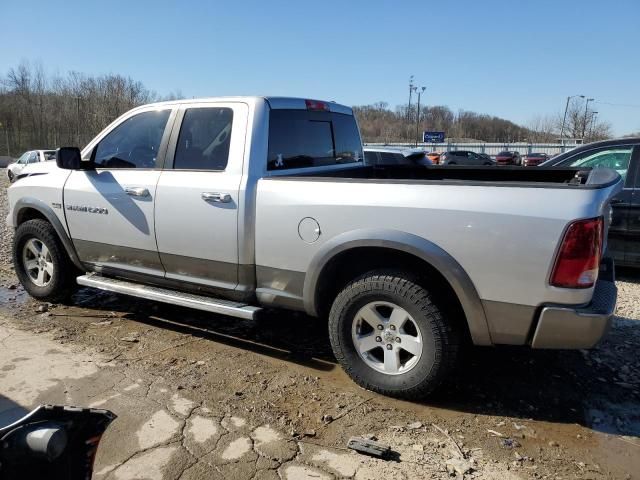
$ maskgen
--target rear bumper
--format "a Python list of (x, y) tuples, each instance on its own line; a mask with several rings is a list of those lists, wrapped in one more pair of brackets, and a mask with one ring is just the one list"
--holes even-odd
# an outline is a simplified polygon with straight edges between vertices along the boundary
[(615, 308), (617, 297), (617, 289), (614, 279), (613, 261), (606, 259), (601, 267), (600, 276), (596, 284), (591, 303), (583, 307), (557, 306), (545, 306), (541, 311), (531, 346), (535, 348), (574, 349), (591, 348), (595, 346), (608, 331)]

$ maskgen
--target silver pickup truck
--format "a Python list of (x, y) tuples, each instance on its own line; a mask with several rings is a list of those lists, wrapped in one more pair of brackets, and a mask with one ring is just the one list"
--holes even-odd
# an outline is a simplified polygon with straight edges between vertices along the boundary
[(616, 302), (613, 266), (605, 254), (611, 197), (622, 188), (619, 174), (609, 169), (529, 169), (482, 167), (367, 166), (357, 124), (350, 108), (331, 102), (279, 97), (230, 97), (166, 102), (139, 107), (118, 118), (83, 149), (59, 148), (55, 165), (35, 165), (23, 172), (9, 190), (9, 224), (15, 228), (14, 261), (17, 275), (29, 294), (44, 301), (60, 301), (76, 284), (251, 320), (264, 307), (291, 309), (326, 318), (336, 359), (359, 385), (384, 394), (413, 398), (430, 393), (453, 368), (464, 343), (521, 345), (537, 348), (588, 348), (596, 344), (606, 330)]

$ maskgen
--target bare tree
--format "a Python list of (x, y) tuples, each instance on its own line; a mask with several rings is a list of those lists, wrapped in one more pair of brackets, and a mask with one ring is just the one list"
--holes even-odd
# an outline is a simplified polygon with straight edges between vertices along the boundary
[[(23, 63), (11, 69), (0, 79), (0, 123), (5, 131), (0, 138), (1, 152), (7, 152), (6, 138), (11, 155), (17, 155), (29, 148), (50, 148), (62, 145), (83, 145), (113, 120), (131, 108), (158, 99), (157, 95), (146, 88), (141, 82), (119, 75), (88, 76), (78, 72), (70, 72), (65, 76), (47, 76), (41, 64)], [(180, 91), (172, 95), (182, 97)]]
[(552, 116), (546, 115), (536, 115), (528, 122), (527, 127), (530, 132), (528, 140), (531, 142), (554, 142), (558, 137), (556, 126), (556, 120)]

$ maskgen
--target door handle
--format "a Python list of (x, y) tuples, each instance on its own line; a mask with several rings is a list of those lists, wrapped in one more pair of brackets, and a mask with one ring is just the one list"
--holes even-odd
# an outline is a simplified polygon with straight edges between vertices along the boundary
[(208, 192), (204, 192), (200, 195), (202, 199), (208, 202), (226, 203), (230, 203), (232, 199), (230, 195), (225, 193)]
[(146, 197), (150, 196), (149, 190), (147, 188), (141, 187), (125, 187), (124, 189), (127, 195), (141, 197)]

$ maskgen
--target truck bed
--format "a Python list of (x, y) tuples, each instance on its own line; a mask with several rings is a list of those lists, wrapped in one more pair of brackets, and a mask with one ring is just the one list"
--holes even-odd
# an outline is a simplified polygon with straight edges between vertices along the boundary
[(538, 167), (525, 168), (521, 167), (507, 167), (485, 166), (480, 167), (458, 166), (414, 166), (394, 165), (392, 166), (365, 166), (349, 169), (328, 170), (320, 174), (316, 171), (310, 174), (302, 173), (278, 178), (297, 177), (304, 177), (308, 179), (321, 180), (325, 178), (334, 181), (341, 179), (350, 181), (367, 180), (385, 180), (385, 182), (413, 182), (426, 183), (430, 182), (462, 184), (466, 185), (479, 184), (497, 186), (544, 187), (551, 188), (570, 187), (593, 188), (603, 188), (614, 184), (618, 179), (618, 175), (615, 171), (607, 169)]

